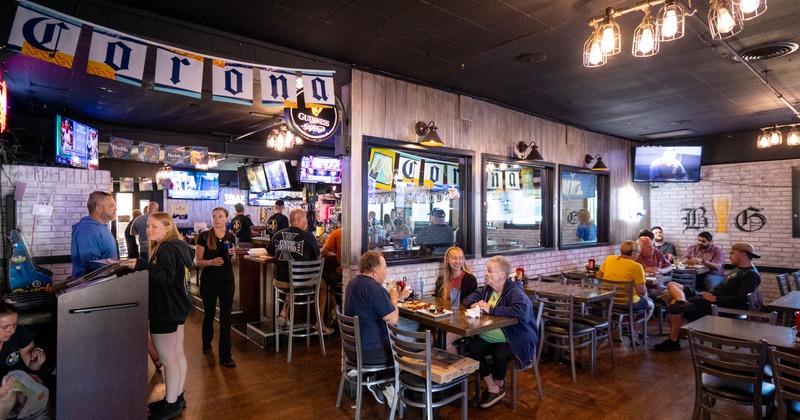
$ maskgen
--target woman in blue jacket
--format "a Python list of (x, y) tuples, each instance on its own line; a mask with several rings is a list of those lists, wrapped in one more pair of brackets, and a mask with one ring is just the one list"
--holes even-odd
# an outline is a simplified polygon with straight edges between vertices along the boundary
[[(513, 356), (522, 366), (526, 366), (533, 359), (538, 341), (538, 335), (531, 301), (522, 288), (522, 284), (508, 278), (512, 267), (504, 257), (496, 256), (486, 261), (485, 285), (474, 292), (463, 301), (464, 305), (469, 308), (480, 307), (482, 312), (497, 316), (514, 317), (518, 319), (518, 324), (489, 331), (479, 335), (467, 345), (467, 354), (480, 363), (479, 371), (488, 388), (482, 392), (479, 405), (483, 408), (491, 407), (505, 396), (504, 387), (508, 360)], [(487, 354), (492, 356), (491, 364), (487, 359)]]

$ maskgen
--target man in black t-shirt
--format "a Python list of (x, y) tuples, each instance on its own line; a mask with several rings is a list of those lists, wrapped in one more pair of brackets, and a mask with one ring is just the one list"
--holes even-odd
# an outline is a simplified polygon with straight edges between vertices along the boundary
[(236, 215), (231, 222), (231, 229), (237, 238), (240, 247), (252, 247), (252, 236), (251, 227), (254, 226), (250, 218), (244, 214), (244, 205), (238, 202), (234, 207), (236, 211)]
[(278, 199), (275, 203), (275, 213), (269, 217), (266, 223), (270, 235), (274, 235), (279, 231), (288, 228), (290, 225), (289, 219), (284, 215), (282, 214), (284, 209), (284, 200)]

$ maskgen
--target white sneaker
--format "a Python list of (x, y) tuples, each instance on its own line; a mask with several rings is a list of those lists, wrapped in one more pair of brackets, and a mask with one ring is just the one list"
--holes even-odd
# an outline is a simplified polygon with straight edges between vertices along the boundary
[(391, 407), (393, 403), (394, 395), (395, 394), (393, 385), (390, 383), (385, 385), (384, 389), (382, 391), (383, 394), (386, 398), (387, 404), (390, 408)]
[(357, 370), (353, 369), (350, 369), (346, 374), (347, 377), (351, 378), (355, 378), (357, 375)]

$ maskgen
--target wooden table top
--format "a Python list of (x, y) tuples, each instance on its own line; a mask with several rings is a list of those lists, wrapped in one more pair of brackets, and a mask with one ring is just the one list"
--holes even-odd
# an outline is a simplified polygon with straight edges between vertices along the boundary
[(682, 330), (694, 329), (693, 330), (717, 336), (755, 342), (764, 339), (771, 345), (786, 350), (794, 352), (800, 351), (800, 346), (795, 341), (796, 332), (795, 328), (773, 325), (747, 320), (708, 315), (681, 327)]
[(792, 312), (800, 310), (800, 291), (792, 291), (774, 301), (767, 306), (768, 309), (774, 310), (782, 312)]
[(259, 263), (266, 264), (273, 263), (275, 260), (275, 258), (267, 255), (267, 256), (258, 257), (254, 256), (246, 255), (243, 257), (246, 261), (247, 260)]
[[(481, 314), (480, 318), (470, 318), (466, 316), (465, 309), (461, 307), (450, 315), (436, 318), (414, 311), (412, 311), (401, 306), (399, 309), (402, 317), (418, 322), (423, 325), (434, 328), (442, 329), (465, 337), (474, 336), (484, 332), (499, 328), (510, 326), (518, 323), (517, 318), (509, 317), (494, 316), (486, 314)], [(428, 303), (434, 303), (436, 306), (450, 310), (450, 300), (428, 297), (422, 300)]]
[(566, 296), (573, 295), (575, 302), (582, 303), (588, 303), (608, 298), (612, 292), (608, 291), (603, 291), (594, 287), (582, 287), (570, 284), (566, 285), (555, 282), (529, 281), (524, 287), (525, 292), (529, 295), (533, 295), (538, 291)]

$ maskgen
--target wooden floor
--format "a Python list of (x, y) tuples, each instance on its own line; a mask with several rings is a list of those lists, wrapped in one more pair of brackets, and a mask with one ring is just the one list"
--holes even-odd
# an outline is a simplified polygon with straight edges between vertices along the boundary
[[(341, 409), (335, 406), (340, 376), (340, 345), (337, 335), (326, 339), (327, 356), (322, 356), (317, 339), (307, 349), (303, 339), (296, 340), (292, 363), (286, 363), (285, 345), (278, 354), (271, 348), (263, 350), (237, 333), (233, 334), (233, 356), (238, 366), (232, 369), (219, 366), (215, 339), (213, 355), (204, 356), (201, 351), (200, 326), (202, 314), (196, 311), (187, 319), (185, 344), (189, 368), (185, 391), (188, 404), (181, 419), (218, 419), (321, 418), (326, 420), (354, 418), (354, 399), (345, 394)], [(469, 419), (503, 418), (578, 419), (687, 419), (691, 416), (694, 398), (694, 384), (688, 342), (681, 340), (684, 347), (680, 352), (660, 353), (649, 350), (630, 351), (628, 343), (615, 343), (616, 365), (612, 364), (608, 347), (605, 343), (599, 351), (596, 371), (592, 374), (588, 368), (588, 351), (580, 355), (585, 367), (578, 369), (576, 384), (571, 381), (569, 364), (542, 363), (541, 370), (545, 398), (542, 402), (537, 397), (532, 370), (519, 374), (518, 400), (516, 412), (511, 412), (509, 397), (490, 409), (469, 408)], [(366, 391), (361, 416), (365, 419), (380, 419), (389, 417), (389, 407), (380, 404)], [(163, 378), (150, 365), (151, 401), (162, 398), (164, 391)], [(437, 419), (459, 419), (461, 415), (460, 405), (440, 408)], [(406, 413), (406, 419), (421, 419), (421, 412), (412, 410)], [(651, 333), (650, 348), (663, 339)]]

